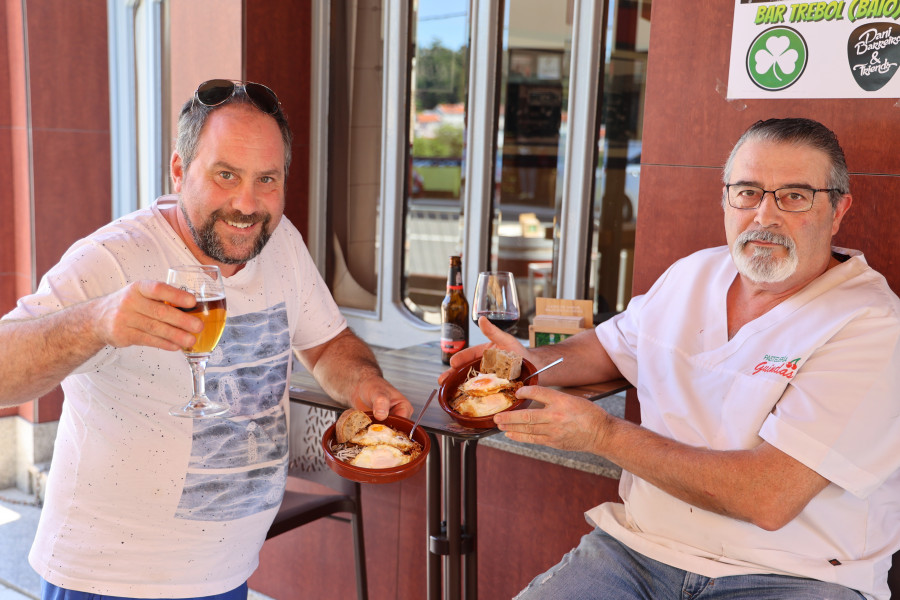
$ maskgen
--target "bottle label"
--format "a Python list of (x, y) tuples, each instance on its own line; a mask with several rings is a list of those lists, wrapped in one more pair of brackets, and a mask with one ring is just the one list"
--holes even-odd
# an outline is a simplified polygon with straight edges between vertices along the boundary
[(441, 350), (448, 354), (452, 354), (464, 349), (467, 345), (466, 333), (462, 327), (454, 323), (443, 323), (441, 331), (441, 338), (440, 342)]
[(463, 286), (460, 284), (456, 285), (448, 285), (447, 288), (448, 292), (450, 290), (456, 291), (454, 290), (462, 290)]

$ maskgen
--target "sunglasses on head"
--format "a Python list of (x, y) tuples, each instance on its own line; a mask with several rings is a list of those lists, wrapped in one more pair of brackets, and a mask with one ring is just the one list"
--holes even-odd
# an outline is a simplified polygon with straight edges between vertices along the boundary
[(210, 107), (218, 106), (229, 100), (238, 89), (243, 89), (253, 104), (266, 114), (275, 114), (278, 109), (279, 102), (275, 93), (265, 85), (251, 82), (244, 83), (221, 79), (215, 79), (200, 83), (194, 95), (195, 99), (205, 106)]

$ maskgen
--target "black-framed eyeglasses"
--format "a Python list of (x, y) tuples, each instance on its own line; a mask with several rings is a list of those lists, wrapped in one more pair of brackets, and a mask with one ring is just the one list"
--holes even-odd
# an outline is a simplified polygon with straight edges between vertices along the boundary
[(266, 114), (274, 114), (278, 111), (279, 101), (275, 93), (269, 88), (262, 84), (250, 82), (243, 82), (221, 79), (215, 79), (200, 83), (193, 97), (202, 104), (209, 107), (219, 106), (229, 100), (238, 89), (243, 89), (253, 104)]
[(781, 210), (787, 212), (805, 212), (811, 210), (816, 192), (831, 192), (839, 191), (835, 188), (816, 189), (803, 187), (789, 187), (772, 190), (766, 190), (756, 186), (740, 184), (726, 184), (726, 192), (729, 205), (734, 208), (744, 210), (749, 210), (758, 208), (766, 194), (772, 194), (777, 207)]

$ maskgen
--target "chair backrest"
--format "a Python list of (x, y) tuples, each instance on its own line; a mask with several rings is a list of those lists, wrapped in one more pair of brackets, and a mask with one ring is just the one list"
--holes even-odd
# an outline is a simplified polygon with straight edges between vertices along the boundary
[(891, 597), (894, 598), (900, 597), (900, 550), (892, 556), (892, 565), (888, 573), (888, 585), (891, 593)]
[(320, 442), (325, 432), (336, 419), (334, 411), (313, 408), (292, 402), (289, 418), (290, 464), (287, 477), (310, 481), (333, 490), (337, 494), (323, 494), (294, 491), (288, 486), (281, 506), (267, 537), (274, 537), (322, 517), (333, 517), (339, 513), (348, 513), (352, 530), (354, 550), (357, 596), (359, 600), (368, 599), (364, 536), (362, 518), (361, 486), (334, 473), (327, 465)]
[(291, 404), (289, 423), (290, 457), (288, 476), (315, 482), (348, 496), (356, 497), (359, 492), (358, 484), (340, 477), (328, 467), (320, 442), (325, 432), (336, 420), (338, 414), (333, 411), (307, 406), (296, 402)]

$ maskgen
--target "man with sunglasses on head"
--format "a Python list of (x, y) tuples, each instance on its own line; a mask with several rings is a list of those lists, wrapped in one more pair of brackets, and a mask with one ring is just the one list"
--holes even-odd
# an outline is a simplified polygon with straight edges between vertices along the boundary
[[(887, 573), (900, 540), (900, 302), (881, 275), (870, 268), (860, 252), (832, 246), (832, 240), (852, 203), (844, 154), (833, 132), (813, 120), (790, 118), (759, 121), (739, 139), (725, 166), (722, 205), (727, 246), (703, 250), (674, 263), (645, 294), (634, 298), (622, 314), (555, 345), (528, 349), (484, 319), (478, 324), (494, 345), (522, 354), (538, 368), (564, 356), (566, 361), (541, 375), (543, 385), (570, 386), (625, 377), (637, 388), (641, 411), (641, 425), (614, 417), (587, 400), (544, 387), (523, 387), (516, 395), (542, 403), (541, 408), (499, 413), (494, 422), (512, 440), (601, 455), (624, 469), (619, 490), (624, 503), (605, 503), (585, 513), (594, 529), (555, 567), (531, 581), (518, 600), (703, 598), (707, 600), (888, 599)], [(474, 359), (484, 348), (475, 346), (452, 357), (451, 368)], [(671, 201), (682, 201), (676, 185)]]
[[(247, 597), (246, 582), (258, 563), (258, 553), (282, 499), (288, 466), (288, 383), (294, 354), (332, 396), (360, 409), (373, 409), (376, 417), (412, 415), (412, 405), (384, 379), (372, 352), (349, 329), (294, 226), (284, 217), (285, 183), (291, 159), (291, 132), (275, 93), (260, 84), (214, 80), (202, 84), (182, 109), (170, 167), (175, 194), (114, 222), (73, 245), (43, 279), (36, 293), (23, 298), (0, 323), (0, 406), (10, 406), (39, 397), (61, 383), (65, 396), (41, 518), (29, 561), (43, 579), (43, 599), (134, 598), (208, 598), (239, 600)], [(191, 377), (181, 349), (192, 346), (202, 327), (200, 319), (180, 310), (194, 306), (194, 295), (164, 283), (168, 267), (183, 264), (217, 264), (225, 279), (228, 317), (225, 330), (207, 368), (207, 395), (230, 408), (224, 416), (196, 419), (169, 416), (168, 408), (190, 395)]]

